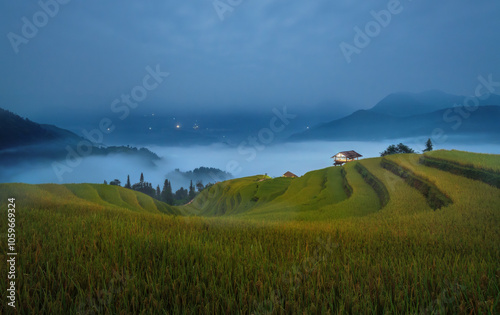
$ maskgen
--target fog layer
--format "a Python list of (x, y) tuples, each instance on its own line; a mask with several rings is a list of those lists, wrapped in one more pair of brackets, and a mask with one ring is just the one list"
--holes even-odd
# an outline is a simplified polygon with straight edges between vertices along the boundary
[[(174, 147), (148, 147), (154, 152), (161, 156), (162, 160), (156, 162), (157, 166), (152, 166), (138, 158), (116, 155), (104, 157), (89, 157), (82, 160), (81, 164), (64, 173), (61, 182), (50, 164), (25, 164), (12, 168), (0, 167), (0, 182), (20, 182), (33, 184), (44, 183), (98, 183), (109, 182), (118, 178), (124, 186), (129, 175), (132, 184), (138, 182), (142, 171), (146, 180), (154, 185), (162, 186), (167, 174), (173, 170), (189, 171), (202, 166), (209, 167), (214, 167), (230, 173), (235, 177), (241, 177), (262, 174), (277, 177), (288, 171), (292, 172), (300, 176), (312, 170), (328, 167), (332, 165), (332, 156), (339, 151), (354, 150), (362, 154), (364, 158), (377, 157), (388, 145), (403, 142), (417, 151), (421, 152), (424, 147), (425, 139), (404, 139), (379, 142), (322, 142), (288, 143), (255, 147), (247, 146), (232, 147), (222, 144), (217, 144), (206, 146)], [(441, 144), (434, 144), (434, 149), (455, 149), (474, 152), (500, 154), (500, 144), (490, 144), (455, 142), (449, 141)], [(170, 179), (175, 190), (187, 184)]]

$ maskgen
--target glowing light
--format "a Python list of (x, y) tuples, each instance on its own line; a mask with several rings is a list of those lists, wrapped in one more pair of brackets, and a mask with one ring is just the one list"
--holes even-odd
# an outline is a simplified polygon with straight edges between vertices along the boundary
[(180, 129), (181, 125), (180, 127), (180, 124), (177, 124), (176, 127), (178, 129)]

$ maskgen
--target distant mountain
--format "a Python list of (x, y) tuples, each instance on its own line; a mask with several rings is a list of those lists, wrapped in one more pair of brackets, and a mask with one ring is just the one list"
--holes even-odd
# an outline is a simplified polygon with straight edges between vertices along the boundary
[[(377, 113), (389, 115), (397, 117), (406, 117), (433, 112), (439, 110), (453, 107), (455, 105), (463, 105), (466, 96), (461, 96), (449, 94), (438, 90), (431, 90), (420, 93), (394, 93), (387, 96), (379, 102), (372, 108), (369, 111)], [(500, 105), (500, 96), (492, 94), (487, 100), (479, 100), (479, 106), (494, 105)]]
[[(68, 154), (67, 147), (69, 146), (75, 151), (78, 144), (85, 139), (68, 130), (62, 129), (52, 125), (40, 124), (19, 116), (9, 111), (0, 108), (0, 162), (4, 165), (10, 165), (17, 164), (23, 161), (48, 160), (58, 160), (66, 158)], [(146, 148), (138, 148), (127, 146), (107, 146), (99, 144), (93, 144), (91, 155), (96, 156), (100, 156), (114, 154), (122, 154), (138, 156), (151, 163), (156, 160), (160, 160), (160, 157)]]
[(500, 135), (500, 106), (481, 106), (472, 112), (464, 111), (466, 118), (463, 117), (452, 108), (444, 109), (424, 114), (405, 117), (398, 117), (369, 110), (360, 110), (346, 117), (323, 124), (301, 133), (293, 135), (289, 140), (293, 141), (326, 140), (374, 140), (393, 139), (409, 137), (426, 136), (430, 137), (436, 128), (443, 130), (448, 135), (480, 135), (483, 141), (487, 136), (497, 140)]
[(26, 118), (23, 118), (9, 111), (0, 108), (0, 150), (46, 142), (55, 142), (76, 143), (82, 139), (82, 138), (71, 132), (51, 125), (44, 125), (33, 122)]

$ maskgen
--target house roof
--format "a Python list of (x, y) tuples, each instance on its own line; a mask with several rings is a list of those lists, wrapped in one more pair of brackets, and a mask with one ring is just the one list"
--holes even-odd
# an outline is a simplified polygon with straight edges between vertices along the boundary
[(358, 158), (363, 156), (361, 155), (355, 151), (353, 150), (349, 150), (351, 151), (342, 151), (331, 157), (334, 158), (337, 154), (341, 154), (344, 155), (346, 158), (351, 159)]
[(287, 177), (298, 177), (298, 176), (294, 174), (289, 171), (288, 171), (282, 176)]

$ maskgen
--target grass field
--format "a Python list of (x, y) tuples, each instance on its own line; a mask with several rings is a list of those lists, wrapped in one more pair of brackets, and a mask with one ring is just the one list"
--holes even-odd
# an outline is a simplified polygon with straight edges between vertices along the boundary
[(445, 150), (438, 150), (436, 151), (425, 152), (425, 156), (441, 159), (457, 163), (465, 166), (470, 165), (479, 168), (489, 170), (500, 173), (500, 164), (498, 161), (500, 157), (499, 155), (466, 152), (462, 151), (452, 150), (451, 151)]
[[(436, 211), (430, 207), (427, 197), (401, 177), (381, 166), (381, 158), (366, 159), (344, 165), (345, 181), (340, 166), (312, 171), (299, 178), (270, 178), (266, 176), (255, 176), (219, 183), (204, 191), (190, 204), (182, 207), (172, 207), (130, 190), (114, 186), (82, 184), (72, 185), (46, 185), (0, 184), (1, 231), (7, 231), (7, 198), (16, 198), (16, 215), (18, 259), (17, 266), (17, 308), (19, 314), (48, 313), (80, 314), (123, 313), (193, 314), (204, 313), (250, 314), (331, 313), (391, 314), (398, 313), (443, 314), (500, 314), (500, 190), (483, 182), (420, 164), (421, 155), (406, 154), (385, 157), (432, 185), (453, 201)], [(451, 155), (439, 150), (439, 158), (466, 163), (485, 170), (494, 170), (500, 163), (500, 157), (492, 155), (480, 160), (473, 154), (453, 151)], [(387, 199), (385, 206), (380, 203), (381, 190), (377, 190), (361, 176), (359, 169), (366, 169), (384, 189)], [(0, 248), (1, 260), (6, 261), (6, 238), (4, 234)], [(10, 311), (3, 297), (0, 304), (2, 314)], [(7, 280), (0, 281), (0, 291), (6, 292)], [(345, 182), (353, 188), (350, 197), (346, 194)], [(7, 275), (7, 266), (2, 262), (0, 274)]]

